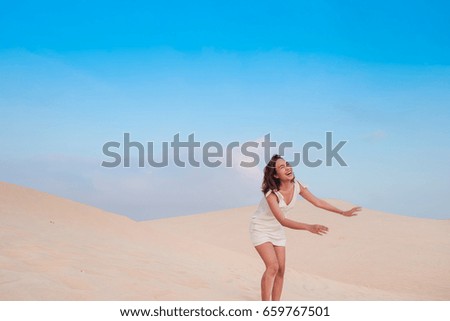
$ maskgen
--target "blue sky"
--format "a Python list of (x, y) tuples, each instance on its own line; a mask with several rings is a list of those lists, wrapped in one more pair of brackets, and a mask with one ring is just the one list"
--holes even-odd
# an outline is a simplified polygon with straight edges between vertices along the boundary
[[(121, 141), (124, 132), (129, 132), (133, 139), (143, 143), (151, 141), (158, 147), (179, 132), (182, 139), (193, 133), (200, 142), (217, 141), (225, 145), (233, 141), (258, 141), (268, 132), (275, 142), (293, 141), (293, 151), (299, 151), (307, 141), (325, 142), (325, 132), (331, 131), (336, 142), (346, 140), (341, 155), (349, 165), (311, 168), (300, 165), (294, 171), (317, 196), (343, 199), (365, 207), (406, 215), (436, 218), (450, 218), (446, 197), (450, 188), (450, 90), (450, 23), (447, 18), (450, 5), (443, 1), (379, 1), (375, 2), (325, 1), (249, 1), (205, 2), (149, 1), (115, 2), (80, 1), (68, 3), (42, 1), (0, 4), (0, 150), (0, 180), (32, 187), (132, 217), (138, 220), (195, 213), (256, 204), (260, 198), (261, 167), (249, 170), (238, 168), (175, 168), (102, 168), (102, 145), (109, 140)], [(319, 151), (312, 156), (324, 157)]]

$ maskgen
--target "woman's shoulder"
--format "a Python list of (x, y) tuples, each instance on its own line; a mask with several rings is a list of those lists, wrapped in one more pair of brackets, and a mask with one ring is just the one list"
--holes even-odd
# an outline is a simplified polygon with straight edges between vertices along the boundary
[(276, 199), (278, 203), (280, 199), (280, 195), (278, 190), (276, 189), (272, 189), (274, 190), (269, 190), (265, 195), (266, 200), (272, 199)]
[(300, 193), (302, 189), (307, 188), (308, 188), (308, 185), (304, 184), (303, 181), (301, 181), (297, 179), (296, 179), (295, 183), (296, 185), (296, 189), (297, 187)]

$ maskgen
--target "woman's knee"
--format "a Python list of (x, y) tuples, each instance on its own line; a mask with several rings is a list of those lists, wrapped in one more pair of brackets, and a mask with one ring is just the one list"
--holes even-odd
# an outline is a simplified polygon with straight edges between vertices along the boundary
[(276, 262), (272, 262), (266, 266), (266, 273), (267, 273), (272, 276), (274, 276), (278, 273), (279, 269), (279, 264)]
[(277, 272), (277, 276), (282, 277), (284, 277), (285, 271), (285, 267), (280, 265), (279, 266)]

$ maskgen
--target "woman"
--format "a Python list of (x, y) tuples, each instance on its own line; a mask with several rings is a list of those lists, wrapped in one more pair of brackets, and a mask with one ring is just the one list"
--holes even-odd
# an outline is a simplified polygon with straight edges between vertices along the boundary
[(263, 261), (266, 268), (261, 280), (261, 297), (263, 301), (272, 300), (276, 301), (280, 300), (282, 291), (285, 267), (285, 249), (286, 239), (283, 226), (284, 227), (300, 230), (305, 230), (315, 234), (322, 235), (327, 233), (328, 227), (321, 225), (311, 225), (294, 221), (285, 217), (286, 213), (294, 207), (297, 193), (315, 206), (341, 215), (349, 217), (357, 215), (356, 212), (360, 211), (361, 207), (355, 207), (346, 211), (340, 210), (327, 202), (316, 197), (303, 185), (296, 181), (292, 168), (280, 155), (274, 155), (264, 169), (264, 177), (262, 185), (262, 191), (265, 196), (261, 201), (258, 208), (252, 218), (250, 226), (250, 234), (252, 242)]

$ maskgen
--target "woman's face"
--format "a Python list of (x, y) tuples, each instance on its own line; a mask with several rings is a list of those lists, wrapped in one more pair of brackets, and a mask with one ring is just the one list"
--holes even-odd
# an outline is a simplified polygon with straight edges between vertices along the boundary
[(280, 179), (282, 181), (291, 181), (294, 177), (294, 175), (292, 167), (283, 159), (281, 158), (276, 161), (275, 166), (276, 172), (275, 177)]

